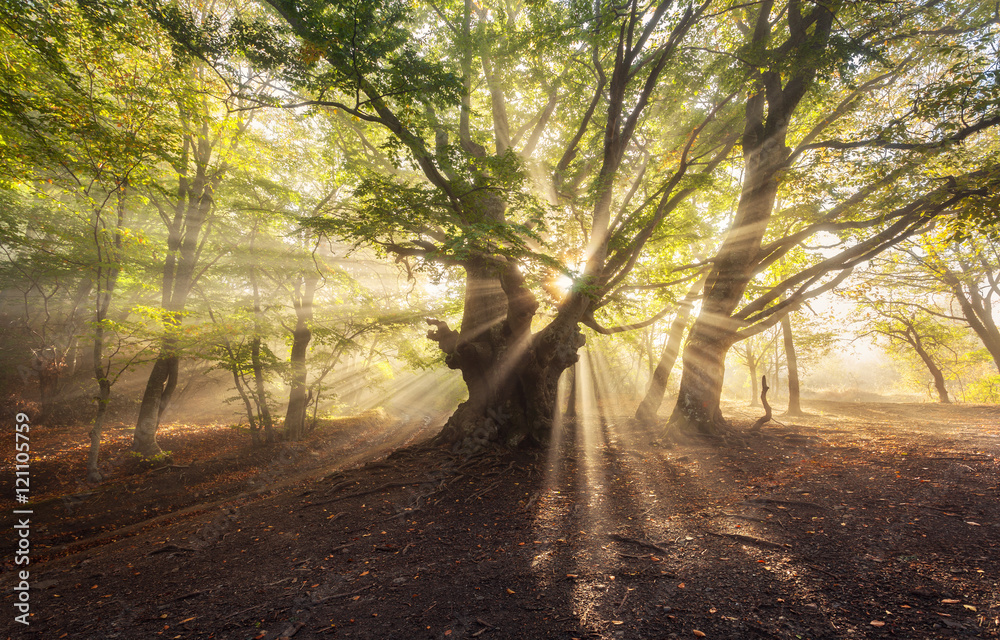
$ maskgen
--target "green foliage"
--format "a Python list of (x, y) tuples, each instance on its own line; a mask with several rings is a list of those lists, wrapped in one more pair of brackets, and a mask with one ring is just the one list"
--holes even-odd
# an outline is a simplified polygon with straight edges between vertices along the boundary
[(969, 385), (966, 395), (969, 400), (976, 402), (996, 404), (1000, 404), (1000, 374), (983, 377)]

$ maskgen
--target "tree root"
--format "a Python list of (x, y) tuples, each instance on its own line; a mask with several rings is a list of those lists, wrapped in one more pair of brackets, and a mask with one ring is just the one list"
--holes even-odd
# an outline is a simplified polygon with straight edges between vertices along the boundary
[(751, 498), (740, 503), (742, 505), (755, 506), (761, 504), (769, 504), (818, 509), (819, 510), (828, 510), (828, 508), (822, 505), (816, 503), (804, 501), (784, 500), (765, 498)]
[(773, 549), (784, 549), (792, 546), (772, 542), (740, 534), (724, 533), (710, 532), (706, 532), (707, 534), (712, 536), (732, 539), (742, 543), (751, 544)]
[(632, 538), (617, 534), (608, 534), (608, 538), (616, 541), (634, 544), (644, 547), (653, 549), (665, 555), (669, 555), (669, 551), (663, 547), (649, 541)]

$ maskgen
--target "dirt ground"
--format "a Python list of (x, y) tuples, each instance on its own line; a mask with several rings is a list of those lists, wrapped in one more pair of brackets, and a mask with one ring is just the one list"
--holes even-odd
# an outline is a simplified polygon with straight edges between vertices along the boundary
[[(1000, 633), (1000, 407), (817, 402), (805, 405), (809, 416), (780, 420), (730, 443), (668, 443), (622, 419), (568, 422), (550, 450), (498, 453), (465, 461), (428, 444), (435, 420), (399, 422), (377, 414), (323, 424), (307, 441), (251, 451), (245, 436), (228, 428), (182, 427), (166, 428), (160, 444), (173, 452), (171, 461), (149, 469), (127, 456), (128, 429), (109, 429), (108, 481), (99, 487), (83, 485), (82, 428), (32, 430), (31, 625), (13, 623), (15, 574), (12, 553), (4, 553), (2, 637), (52, 639), (214, 638), (239, 640), (477, 638), (993, 638)], [(748, 426), (752, 411), (729, 407), (738, 425)], [(7, 499), (1, 513), (10, 536), (14, 503)], [(3, 497), (12, 496), (10, 468), (4, 470)], [(12, 444), (4, 443), (4, 461), (13, 461)]]

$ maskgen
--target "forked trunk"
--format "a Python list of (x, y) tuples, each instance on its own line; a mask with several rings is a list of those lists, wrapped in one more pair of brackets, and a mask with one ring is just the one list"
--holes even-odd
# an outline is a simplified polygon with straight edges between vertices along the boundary
[[(669, 426), (683, 431), (691, 430), (706, 434), (716, 433), (724, 423), (719, 408), (726, 350), (737, 340), (741, 323), (732, 317), (749, 283), (758, 271), (761, 245), (773, 210), (781, 173), (786, 167), (791, 152), (785, 144), (791, 116), (816, 77), (818, 53), (827, 47), (834, 19), (835, 5), (831, 8), (817, 8), (813, 21), (802, 20), (798, 8), (789, 9), (788, 35), (783, 56), (793, 62), (788, 69), (764, 69), (756, 78), (756, 85), (746, 102), (742, 143), (744, 162), (743, 186), (733, 223), (713, 262), (702, 310), (692, 329), (692, 337), (685, 350), (681, 390)], [(753, 29), (749, 31), (752, 47), (776, 50), (777, 23), (771, 21), (772, 2), (765, 0), (758, 8)]]

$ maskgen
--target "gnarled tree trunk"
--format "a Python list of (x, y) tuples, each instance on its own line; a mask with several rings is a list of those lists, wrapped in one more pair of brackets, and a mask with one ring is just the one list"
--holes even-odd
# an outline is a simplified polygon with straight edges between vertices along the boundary
[(530, 322), (539, 305), (514, 264), (495, 265), (483, 260), (472, 259), (466, 265), (466, 287), (464, 313), (461, 330), (457, 333), (440, 320), (428, 319), (433, 328), (427, 334), (445, 352), (447, 366), (461, 371), (469, 392), (469, 398), (452, 414), (439, 437), (439, 441), (453, 443), (458, 452), (473, 453), (492, 441), (515, 446), (527, 440), (540, 443), (547, 440), (556, 408), (558, 379), (564, 370), (578, 360), (577, 351), (584, 341), (576, 323), (559, 317), (537, 335), (530, 332)]

